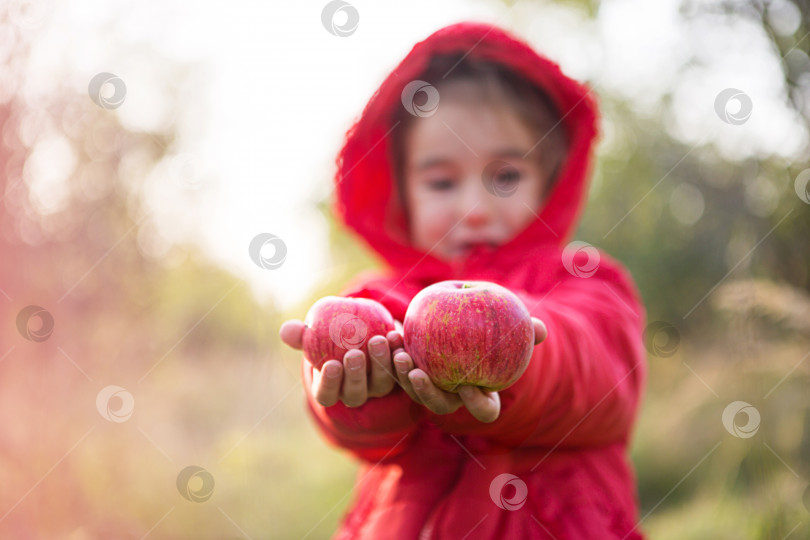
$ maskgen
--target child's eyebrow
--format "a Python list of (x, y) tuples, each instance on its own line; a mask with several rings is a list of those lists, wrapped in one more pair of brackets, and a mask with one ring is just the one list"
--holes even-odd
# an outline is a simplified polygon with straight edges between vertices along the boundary
[(511, 148), (506, 148), (491, 154), (491, 158), (514, 158), (524, 160), (526, 155), (528, 152), (527, 150), (523, 150), (513, 147), (509, 147)]
[(452, 165), (452, 160), (450, 159), (438, 156), (433, 156), (425, 159), (421, 162), (416, 165), (416, 171), (419, 172), (432, 167), (448, 165)]
[[(441, 166), (450, 165), (454, 164), (452, 160), (441, 156), (431, 156), (418, 163), (415, 169), (418, 172), (434, 167)], [(510, 147), (496, 151), (489, 156), (493, 159), (500, 158), (512, 158), (520, 160), (524, 160), (528, 151), (519, 149), (514, 147)]]

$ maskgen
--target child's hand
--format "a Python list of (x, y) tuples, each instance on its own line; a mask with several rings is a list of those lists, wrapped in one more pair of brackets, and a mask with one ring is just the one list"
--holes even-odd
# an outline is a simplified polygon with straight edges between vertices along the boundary
[(480, 421), (488, 423), (495, 421), (498, 417), (500, 412), (500, 398), (498, 392), (487, 392), (478, 387), (465, 385), (461, 386), (458, 394), (444, 391), (434, 385), (427, 373), (420, 369), (415, 367), (412, 358), (402, 349), (394, 351), (394, 363), (396, 367), (398, 380), (403, 389), (407, 392), (414, 401), (425, 406), (435, 414), (443, 415), (452, 413), (459, 409), (463, 404), (473, 416)]
[[(339, 400), (349, 407), (358, 407), (366, 402), (368, 398), (386, 396), (396, 385), (390, 351), (403, 345), (401, 335), (396, 331), (390, 331), (387, 336), (374, 336), (369, 339), (370, 362), (366, 362), (365, 353), (356, 349), (348, 350), (341, 361), (333, 358), (324, 362), (320, 369), (313, 368), (312, 393), (320, 404), (327, 407), (335, 404)], [(283, 342), (294, 349), (301, 350), (304, 324), (301, 320), (289, 320), (281, 325), (280, 336)]]
[[(486, 391), (479, 387), (464, 385), (460, 386), (457, 394), (442, 390), (434, 385), (425, 371), (414, 367), (414, 363), (409, 354), (402, 349), (396, 349), (393, 356), (399, 383), (414, 401), (424, 405), (435, 414), (443, 415), (452, 413), (459, 409), (462, 405), (466, 407), (473, 417), (482, 422), (489, 423), (493, 422), (498, 418), (500, 411), (500, 398), (498, 392)], [(539, 319), (532, 317), (535, 333), (535, 346), (547, 338), (547, 330), (544, 324)]]

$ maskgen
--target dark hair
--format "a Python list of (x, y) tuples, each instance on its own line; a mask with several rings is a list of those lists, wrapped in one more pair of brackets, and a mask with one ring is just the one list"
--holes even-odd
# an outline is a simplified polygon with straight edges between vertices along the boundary
[[(539, 142), (533, 152), (547, 177), (546, 194), (552, 189), (569, 145), (568, 135), (559, 113), (549, 98), (543, 91), (521, 75), (495, 61), (470, 59), (459, 53), (437, 55), (431, 58), (429, 65), (414, 79), (424, 81), (434, 86), (441, 96), (442, 88), (453, 82), (465, 81), (474, 83), (472, 97), (484, 102), (508, 105), (536, 135)], [(405, 210), (404, 184), (405, 142), (411, 123), (420, 119), (401, 107), (396, 107), (392, 115), (391, 125), (400, 122), (390, 135), (388, 148), (398, 195)]]

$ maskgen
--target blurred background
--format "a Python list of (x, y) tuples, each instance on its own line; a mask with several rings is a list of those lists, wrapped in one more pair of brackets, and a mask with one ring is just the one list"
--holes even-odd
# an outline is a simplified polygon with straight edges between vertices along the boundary
[[(0, 538), (125, 539), (328, 538), (351, 499), (356, 463), (323, 441), (305, 413), (298, 354), (282, 346), (276, 334), (283, 319), (302, 318), (315, 298), (336, 292), (357, 272), (380, 263), (334, 222), (328, 210), (334, 162), (343, 134), (382, 80), (415, 43), (444, 25), (466, 19), (492, 22), (513, 31), (596, 91), (602, 110), (602, 135), (588, 206), (576, 237), (609, 252), (628, 267), (641, 289), (648, 313), (649, 379), (632, 446), (641, 503), (640, 527), (653, 539), (810, 538), (810, 60), (810, 3), (805, 0), (632, 0), (384, 2), (180, 2), (0, 0), (0, 487)], [(248, 252), (258, 234), (273, 239), (262, 266)]]

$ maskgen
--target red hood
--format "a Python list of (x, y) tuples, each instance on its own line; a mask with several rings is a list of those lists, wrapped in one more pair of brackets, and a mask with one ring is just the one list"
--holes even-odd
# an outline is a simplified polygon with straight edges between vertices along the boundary
[[(570, 240), (579, 219), (587, 192), (593, 147), (596, 138), (597, 104), (589, 89), (563, 74), (557, 64), (539, 55), (517, 37), (493, 25), (475, 22), (461, 22), (441, 29), (415, 45), (374, 94), (361, 115), (347, 132), (344, 144), (337, 159), (335, 214), (349, 227), (355, 231), (392, 266), (396, 274), (406, 273), (413, 279), (428, 281), (455, 278), (487, 277), (491, 274), (501, 275), (539, 256), (541, 251), (557, 251)], [(387, 137), (392, 128), (389, 118), (394, 107), (400, 107), (403, 88), (425, 68), (431, 55), (457, 51), (468, 52), (470, 57), (498, 61), (524, 76), (546, 92), (561, 114), (570, 139), (568, 156), (560, 171), (558, 180), (539, 216), (516, 237), (493, 252), (469, 259), (462, 268), (455, 268), (433, 256), (409, 246), (405, 213), (395, 197), (393, 173), (387, 148)]]

